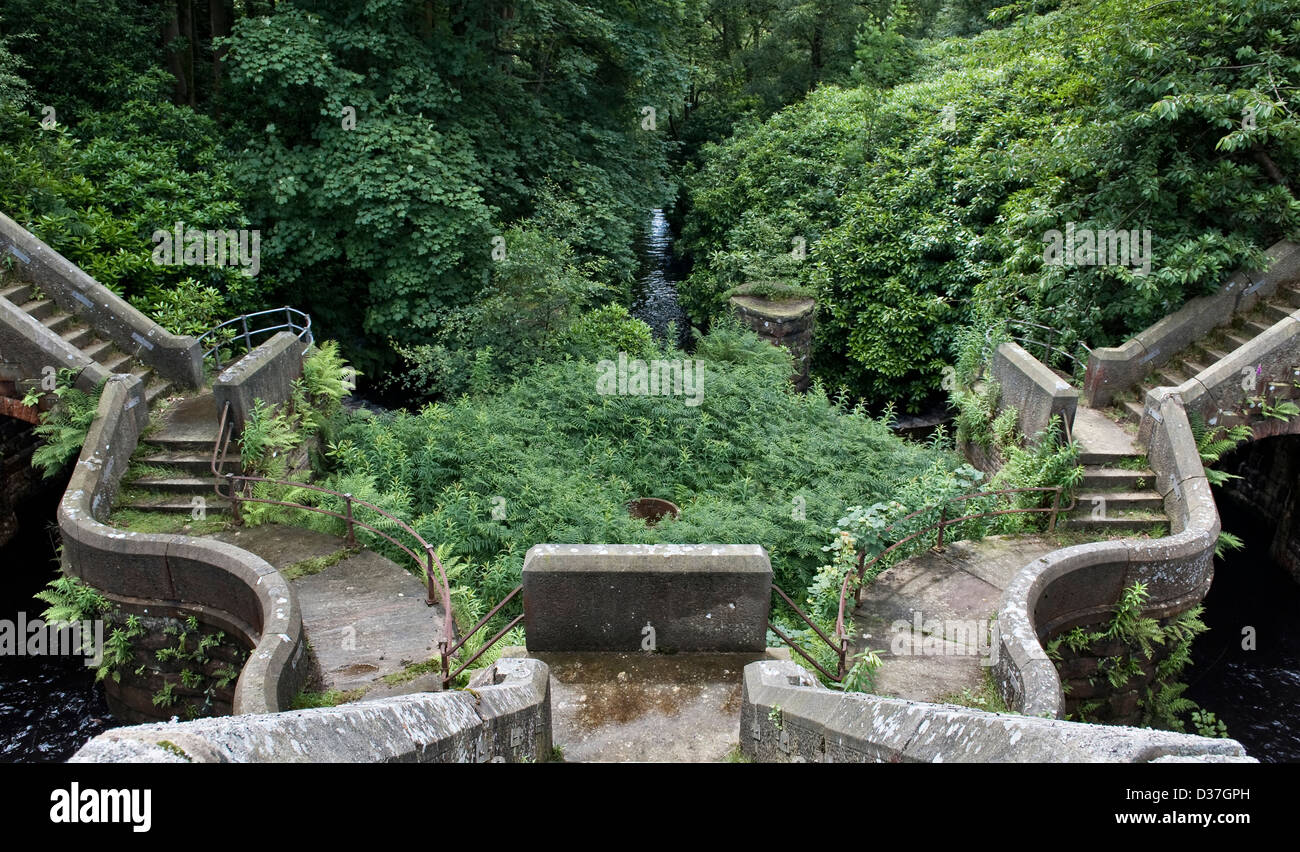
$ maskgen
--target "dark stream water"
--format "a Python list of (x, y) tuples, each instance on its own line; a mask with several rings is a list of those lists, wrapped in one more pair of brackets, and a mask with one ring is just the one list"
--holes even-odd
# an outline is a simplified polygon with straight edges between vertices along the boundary
[[(90, 738), (115, 725), (93, 673), (81, 657), (0, 655), (0, 762), (48, 762), (65, 760)], [(56, 534), (51, 530), (60, 488), (31, 502), (19, 515), (20, 531), (0, 552), (0, 618), (16, 624), (19, 612), (24, 612), (28, 622), (39, 618), (46, 604), (31, 597), (55, 577), (57, 565)]]
[[(1206, 598), (1203, 619), (1211, 629), (1193, 644), (1193, 666), (1185, 678), (1189, 686), (1187, 695), (1226, 724), (1229, 735), (1243, 744), (1249, 754), (1263, 762), (1300, 762), (1300, 585), (1279, 565), (1270, 560), (1267, 546), (1273, 532), (1264, 518), (1239, 510), (1220, 498), (1218, 504), (1224, 528), (1246, 540), (1247, 548), (1216, 561), (1214, 583)], [(1255, 650), (1243, 649), (1243, 628), (1254, 628)]]
[(667, 339), (670, 324), (675, 325), (677, 346), (688, 347), (691, 341), (690, 323), (678, 300), (677, 286), (684, 273), (673, 255), (672, 246), (674, 236), (662, 209), (654, 209), (637, 247), (641, 262), (631, 314), (649, 324), (659, 340)]

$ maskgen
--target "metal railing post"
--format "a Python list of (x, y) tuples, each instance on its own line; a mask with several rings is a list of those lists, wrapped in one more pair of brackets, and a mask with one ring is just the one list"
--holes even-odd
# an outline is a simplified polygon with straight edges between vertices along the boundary
[(427, 563), (426, 569), (427, 581), (427, 589), (426, 606), (434, 606), (438, 601), (438, 596), (435, 592), (434, 587), (434, 573), (435, 559), (434, 550), (431, 545), (425, 544)]
[(225, 476), (229, 491), (229, 495), (234, 525), (239, 526), (243, 525), (239, 499), (236, 492), (233, 473), (226, 473)]
[(944, 546), (944, 535), (946, 520), (947, 501), (940, 504), (940, 519), (938, 527), (938, 533), (936, 545), (937, 549), (942, 550)]
[(356, 543), (353, 520), (352, 493), (344, 494), (346, 509), (346, 519), (347, 529), (346, 542), (349, 547), (355, 547)]
[(1061, 487), (1057, 486), (1054, 490), (1053, 503), (1049, 519), (1049, 526), (1048, 533), (1054, 533), (1058, 513), (1061, 494)]
[(249, 331), (247, 314), (240, 317), (242, 327), (246, 350), (247, 353), (252, 350), (250, 333)]

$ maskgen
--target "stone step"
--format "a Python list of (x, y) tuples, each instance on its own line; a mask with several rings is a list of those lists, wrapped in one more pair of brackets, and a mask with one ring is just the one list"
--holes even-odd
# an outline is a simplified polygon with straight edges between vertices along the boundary
[[(117, 507), (171, 514), (190, 514), (197, 508), (191, 496), (172, 493), (144, 493), (121, 502)], [(202, 509), (208, 514), (229, 512), (229, 500), (218, 497), (214, 493), (195, 495), (203, 497)]]
[(1139, 482), (1147, 486), (1155, 481), (1155, 473), (1149, 469), (1131, 470), (1119, 468), (1090, 467), (1085, 469), (1079, 488), (1103, 493), (1109, 489), (1123, 491), (1139, 489)]
[(1231, 349), (1226, 349), (1221, 345), (1206, 341), (1199, 346), (1213, 362), (1217, 362), (1227, 357), (1230, 353)]
[(36, 319), (43, 320), (59, 312), (57, 304), (53, 300), (47, 299), (40, 299), (26, 302), (20, 305), (20, 309), (27, 313)]
[(1239, 348), (1247, 344), (1254, 337), (1239, 330), (1230, 328), (1228, 329), (1221, 329), (1219, 333), (1225, 344), (1230, 345), (1232, 350)]
[[(1111, 491), (1091, 491), (1077, 495), (1077, 508), (1071, 513), (1071, 517), (1089, 517), (1096, 508), (1100, 507), (1107, 515), (1128, 510), (1139, 510), (1162, 513), (1164, 500), (1158, 493), (1152, 490)], [(1147, 484), (1153, 482), (1154, 478), (1146, 480)]]
[(161, 397), (165, 398), (174, 388), (173, 383), (168, 380), (156, 376), (152, 376), (153, 382), (146, 385), (145, 392), (146, 405), (152, 406), (157, 399)]
[(1079, 464), (1086, 468), (1090, 466), (1101, 467), (1116, 466), (1123, 462), (1134, 458), (1133, 453), (1115, 451), (1082, 449), (1079, 455)]
[(4, 289), (0, 289), (0, 296), (17, 305), (30, 301), (35, 289), (33, 285), (29, 283), (18, 283), (6, 286)]
[(1167, 386), (1171, 387), (1181, 385), (1194, 374), (1188, 374), (1181, 366), (1171, 363), (1159, 369), (1155, 374), (1158, 381), (1158, 386)]
[(1167, 524), (1168, 520), (1164, 514), (1137, 510), (1139, 511), (1125, 511), (1118, 514), (1108, 513), (1105, 518), (1092, 518), (1089, 513), (1082, 516), (1072, 515), (1061, 519), (1058, 526), (1078, 530), (1085, 530), (1111, 534), (1122, 534), (1132, 532), (1146, 532)]
[[(193, 454), (205, 454), (210, 456), (216, 442), (216, 429), (215, 424), (210, 438), (175, 438), (162, 434), (151, 435), (148, 439), (149, 443), (169, 452), (179, 452)], [(238, 447), (232, 439), (231, 447), (234, 449)]]
[[(1144, 407), (1142, 403), (1133, 401), (1125, 401), (1119, 405), (1125, 415), (1125, 419), (1133, 423), (1140, 423), (1144, 412)], [(1140, 392), (1145, 399), (1146, 389), (1141, 387)]]
[(94, 343), (96, 339), (93, 332), (88, 326), (73, 324), (64, 331), (61, 336), (64, 341), (77, 348), (81, 349)]
[[(205, 476), (211, 476), (211, 449), (206, 453), (187, 451), (171, 451), (160, 449), (138, 459), (141, 464), (160, 467), (172, 467), (190, 474)], [(225, 472), (237, 473), (240, 469), (240, 458), (238, 453), (226, 452), (224, 469)]]
[(141, 489), (151, 492), (162, 494), (179, 494), (210, 497), (214, 500), (222, 499), (217, 497), (214, 488), (217, 480), (210, 476), (206, 477), (172, 477), (148, 476), (138, 478), (128, 483), (128, 487), (134, 489)]
[(1249, 317), (1242, 320), (1240, 326), (1240, 330), (1244, 333), (1248, 333), (1253, 338), (1267, 331), (1272, 323), (1266, 323), (1254, 317)]
[(56, 313), (39, 321), (52, 333), (60, 335), (77, 324), (75, 319), (71, 314), (63, 313)]
[(1276, 301), (1264, 302), (1259, 311), (1262, 319), (1271, 323), (1275, 323), (1284, 319), (1291, 317), (1296, 308), (1284, 303)]
[(101, 359), (109, 356), (116, 349), (110, 341), (97, 340), (81, 349), (82, 353), (93, 360), (102, 363)]
[(114, 347), (110, 347), (108, 350), (104, 350), (96, 360), (112, 373), (120, 373), (129, 372), (133, 362), (132, 357), (121, 352)]
[(1288, 285), (1279, 287), (1274, 296), (1274, 300), (1282, 304), (1291, 306), (1292, 309), (1300, 308), (1300, 288)]

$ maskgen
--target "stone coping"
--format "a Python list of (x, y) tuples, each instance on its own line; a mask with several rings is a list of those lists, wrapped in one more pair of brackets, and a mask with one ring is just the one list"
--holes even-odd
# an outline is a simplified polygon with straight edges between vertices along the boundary
[(761, 661), (749, 664), (744, 671), (740, 740), (742, 752), (752, 759), (765, 762), (982, 762), (1148, 762), (1173, 759), (1189, 762), (1255, 762), (1236, 741), (1139, 728), (1088, 724), (1024, 715), (988, 712), (954, 705), (934, 704), (824, 688), (805, 668), (788, 661)]
[(70, 759), (71, 763), (307, 763), (392, 763), (538, 762), (548, 760), (552, 748), (549, 668), (536, 659), (502, 659), (490, 667), (477, 672), (469, 690), (412, 694), (327, 708), (200, 719), (182, 723), (143, 725), (112, 729), (93, 738)]
[(0, 212), (0, 254), (7, 253), (22, 265), (24, 277), (57, 303), (60, 308), (87, 323), (98, 335), (111, 341), (123, 352), (141, 361), (169, 380), (187, 387), (199, 387), (203, 382), (201, 346), (194, 337), (171, 334), (8, 217)]

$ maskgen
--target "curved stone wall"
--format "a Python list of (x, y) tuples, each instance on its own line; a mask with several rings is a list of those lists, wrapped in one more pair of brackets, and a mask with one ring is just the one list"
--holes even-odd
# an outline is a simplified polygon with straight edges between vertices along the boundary
[(133, 605), (159, 604), (202, 613), (204, 620), (217, 622), (240, 634), (252, 651), (236, 685), (233, 704), (235, 714), (276, 712), (288, 706), (306, 676), (300, 610), (290, 586), (267, 561), (227, 543), (184, 536), (134, 533), (103, 524), (148, 416), (138, 378), (117, 374), (106, 381), (97, 413), (58, 510), (65, 573), (77, 576), (108, 595)]
[(1042, 645), (1048, 638), (1075, 627), (1106, 620), (1124, 589), (1136, 582), (1146, 583), (1149, 596), (1143, 615), (1159, 618), (1183, 612), (1204, 598), (1213, 578), (1213, 550), (1220, 530), (1218, 514), (1185, 411), (1177, 397), (1166, 397), (1160, 405), (1159, 422), (1152, 432), (1148, 461), (1157, 478), (1156, 487), (1163, 496), (1171, 534), (1155, 540), (1129, 539), (1082, 544), (1055, 551), (1024, 567), (1006, 587), (998, 613), (999, 658), (995, 673), (1006, 705), (1028, 715), (1057, 718), (1063, 714), (1064, 700), (1060, 676)]

